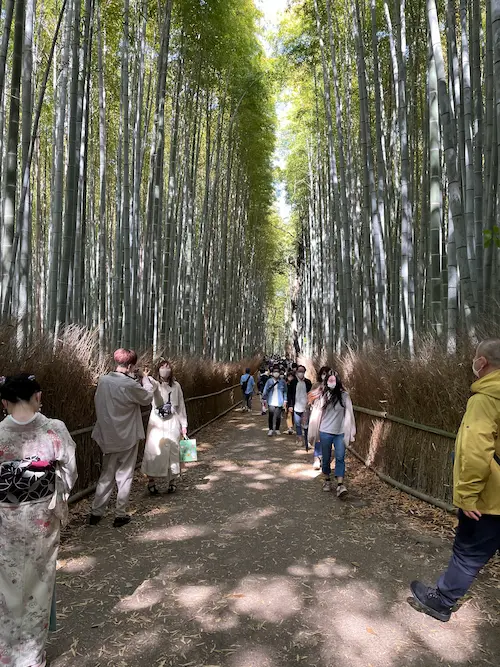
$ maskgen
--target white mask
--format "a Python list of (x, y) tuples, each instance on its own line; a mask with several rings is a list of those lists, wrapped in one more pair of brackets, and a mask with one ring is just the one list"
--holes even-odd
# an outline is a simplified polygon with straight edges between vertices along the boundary
[(303, 380), (305, 376), (306, 375), (302, 372), (298, 372), (297, 375), (297, 377), (301, 380)]
[(476, 361), (478, 361), (476, 358), (473, 362), (472, 366), (472, 370), (475, 376), (478, 378), (480, 377), (480, 373), (482, 369), (477, 370), (475, 367)]
[(170, 377), (171, 373), (171, 369), (166, 367), (159, 369), (159, 374), (161, 378), (165, 379)]
[(279, 372), (275, 372), (274, 371), (273, 376), (275, 379), (279, 379), (280, 375)]
[(336, 379), (334, 377), (330, 377), (328, 380), (327, 384), (329, 389), (334, 390), (337, 384), (337, 383)]

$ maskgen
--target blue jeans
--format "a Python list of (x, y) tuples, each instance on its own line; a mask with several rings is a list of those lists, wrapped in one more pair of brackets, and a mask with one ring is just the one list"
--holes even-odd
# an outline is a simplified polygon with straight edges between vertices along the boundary
[(308, 434), (308, 427), (302, 427), (302, 420), (303, 412), (299, 413), (294, 411), (293, 416), (297, 436), (304, 438), (304, 442), (306, 450), (308, 450), (308, 442), (307, 438)]
[(320, 441), (322, 456), (322, 471), (325, 476), (329, 478), (331, 474), (332, 444), (335, 452), (335, 477), (345, 477), (345, 449), (344, 434), (331, 434), (320, 432)]
[(443, 603), (451, 608), (459, 599), (465, 595), (479, 572), (500, 548), (500, 516), (492, 515), (483, 515), (479, 521), (468, 518), (460, 509), (459, 514), (459, 522), (456, 532), (452, 556), (447, 569), (439, 579), (437, 586), (438, 592)]

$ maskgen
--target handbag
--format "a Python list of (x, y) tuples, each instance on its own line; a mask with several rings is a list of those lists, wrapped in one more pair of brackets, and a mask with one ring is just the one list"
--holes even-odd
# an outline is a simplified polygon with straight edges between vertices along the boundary
[(197, 443), (196, 439), (185, 439), (180, 441), (179, 445), (180, 451), (180, 462), (195, 462), (198, 460), (197, 453)]
[(164, 420), (168, 419), (172, 416), (173, 412), (172, 405), (170, 398), (172, 393), (170, 391), (167, 401), (163, 404), (155, 409), (157, 414)]

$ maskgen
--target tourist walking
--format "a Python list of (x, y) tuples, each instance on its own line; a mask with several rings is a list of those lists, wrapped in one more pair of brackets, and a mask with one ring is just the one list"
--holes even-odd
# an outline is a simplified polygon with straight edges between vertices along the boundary
[[(322, 387), (326, 379), (329, 369), (327, 366), (323, 366), (317, 373), (317, 381), (313, 386), (310, 394), (308, 397), (309, 411), (311, 411), (317, 399), (322, 393)], [(313, 470), (321, 470), (322, 457), (321, 446), (319, 439), (319, 431), (317, 431), (317, 438), (314, 443), (313, 458)]]
[(269, 372), (265, 366), (261, 371), (258, 380), (258, 389), (260, 397), (261, 403), (261, 415), (265, 415), (266, 413), (265, 401), (263, 399), (263, 392), (266, 384), (270, 377)]
[(181, 386), (174, 377), (172, 365), (169, 360), (162, 359), (157, 363), (154, 378), (159, 382), (154, 391), (153, 406), (148, 423), (145, 448), (141, 471), (148, 476), (148, 489), (151, 495), (157, 495), (159, 490), (156, 484), (156, 479), (161, 478), (166, 481), (168, 493), (175, 493), (177, 486), (177, 480), (180, 473), (180, 444), (181, 437), (186, 438), (188, 426), (186, 409), (183, 393)]
[(332, 491), (331, 472), (332, 446), (335, 454), (335, 475), (337, 484), (336, 493), (339, 498), (346, 497), (347, 489), (344, 484), (345, 472), (345, 455), (346, 443), (354, 441), (356, 433), (354, 414), (350, 397), (343, 387), (339, 373), (329, 368), (324, 375), (323, 383), (318, 387), (317, 392), (318, 397), (315, 401), (309, 427), (309, 444), (315, 444), (318, 438), (318, 431), (321, 448), (322, 470), (324, 476), (323, 491)]
[(282, 411), (286, 406), (287, 386), (285, 380), (280, 377), (280, 367), (276, 364), (273, 368), (271, 377), (266, 383), (263, 394), (263, 399), (268, 410), (268, 423), (269, 425), (268, 436), (279, 435)]
[(240, 383), (242, 389), (243, 403), (243, 411), (250, 411), (252, 406), (252, 398), (254, 390), (255, 385), (255, 381), (251, 373), (251, 369), (246, 367), (245, 373), (241, 376)]
[(63, 422), (45, 417), (39, 411), (41, 407), (41, 387), (33, 375), (22, 374), (0, 379), (0, 397), (7, 416), (0, 424), (0, 605), (1, 612), (0, 635), (0, 664), (15, 667), (45, 667), (45, 649), (56, 574), (56, 566), (61, 526), (66, 522), (68, 497), (77, 477), (74, 443)]
[(466, 594), (479, 572), (500, 548), (500, 339), (487, 339), (478, 346), (471, 368), (478, 379), (471, 386), (472, 396), (469, 400), (457, 437), (455, 449), (453, 503), (459, 508), (458, 523), (451, 559), (447, 569), (440, 577), (435, 587), (429, 587), (418, 581), (412, 581), (411, 588), (415, 605), (421, 611), (443, 622), (448, 621), (457, 602)]
[(305, 377), (306, 369), (304, 365), (299, 365), (295, 376), (288, 386), (287, 400), (288, 412), (293, 414), (297, 438), (297, 444), (305, 446), (307, 452), (309, 448), (307, 437), (308, 427), (303, 423), (308, 404), (308, 393), (311, 391), (312, 383), (309, 379)]
[[(287, 429), (287, 435), (294, 435), (294, 428), (293, 430), (294, 422), (293, 411), (287, 403), (286, 415)], [(290, 388), (291, 384), (296, 380), (294, 372), (290, 369), (287, 373), (286, 377), (287, 391), (287, 398)]]
[(103, 451), (102, 471), (97, 486), (89, 520), (90, 525), (98, 524), (105, 512), (116, 482), (117, 490), (115, 527), (120, 527), (129, 523), (132, 518), (126, 513), (137, 459), (139, 441), (145, 437), (141, 408), (150, 405), (153, 399), (153, 391), (157, 383), (144, 375), (137, 367), (137, 354), (132, 350), (122, 348), (115, 351), (114, 356), (117, 370), (100, 377), (95, 396), (95, 405), (97, 421), (91, 436)]

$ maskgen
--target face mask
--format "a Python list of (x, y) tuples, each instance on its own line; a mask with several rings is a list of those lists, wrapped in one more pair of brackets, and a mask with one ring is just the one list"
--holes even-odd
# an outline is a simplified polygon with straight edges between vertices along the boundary
[(297, 376), (300, 380), (304, 379), (305, 375), (303, 372), (299, 372), (298, 371)]
[(165, 379), (170, 377), (171, 373), (171, 369), (169, 368), (160, 368), (159, 370), (159, 374), (161, 378)]
[(322, 374), (321, 376), (321, 380), (324, 381), (326, 378), (326, 374)]
[(328, 388), (332, 390), (336, 388), (337, 383), (336, 379), (333, 377), (334, 378), (329, 378), (327, 384)]
[(276, 379), (279, 379), (280, 375), (278, 372), (274, 372), (276, 373), (273, 373), (273, 377)]
[(475, 376), (478, 378), (480, 377), (480, 373), (482, 369), (476, 370), (475, 365), (477, 360), (478, 359), (474, 360), (472, 366), (472, 370)]

